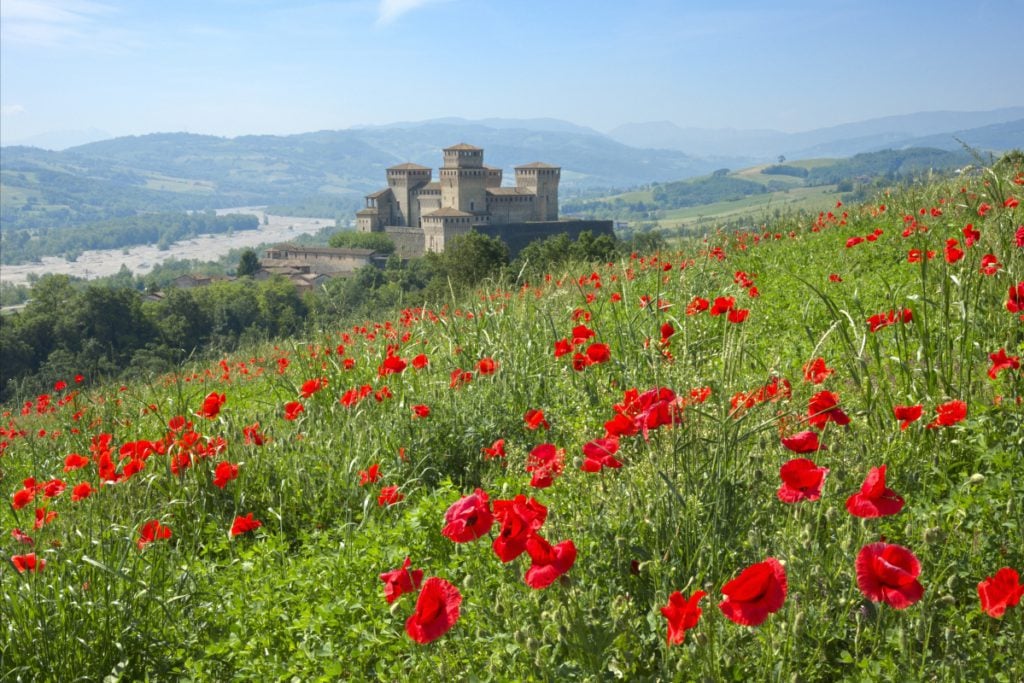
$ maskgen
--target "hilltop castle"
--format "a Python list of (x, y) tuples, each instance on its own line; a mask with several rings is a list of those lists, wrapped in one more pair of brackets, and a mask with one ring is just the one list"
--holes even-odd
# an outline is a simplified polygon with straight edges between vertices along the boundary
[(404, 163), (386, 169), (388, 187), (366, 196), (366, 207), (357, 212), (357, 229), (366, 232), (384, 232), (396, 242), (398, 252), (403, 256), (418, 256), (427, 251), (442, 252), (452, 239), (472, 230), (503, 239), (514, 254), (531, 240), (566, 232), (574, 238), (585, 229), (597, 234), (612, 234), (611, 221), (558, 220), (558, 190), (561, 168), (538, 162), (515, 167), (515, 187), (502, 187), (502, 169), (484, 165), (482, 148), (462, 143), (444, 149), (439, 181), (432, 180), (432, 169), (417, 164)]

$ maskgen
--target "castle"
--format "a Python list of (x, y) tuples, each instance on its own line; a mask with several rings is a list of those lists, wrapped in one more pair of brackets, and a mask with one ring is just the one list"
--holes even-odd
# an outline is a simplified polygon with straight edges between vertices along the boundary
[(502, 187), (502, 169), (484, 165), (482, 148), (462, 143), (444, 149), (439, 181), (432, 180), (432, 169), (417, 164), (404, 163), (386, 169), (388, 187), (366, 196), (366, 207), (357, 212), (357, 229), (366, 232), (383, 232), (395, 241), (398, 253), (405, 257), (419, 256), (426, 251), (443, 252), (452, 239), (472, 230), (503, 239), (513, 254), (532, 240), (565, 232), (575, 239), (584, 229), (599, 234), (613, 234), (611, 221), (560, 220), (558, 214), (558, 190), (561, 168), (538, 162), (515, 167), (515, 187)]

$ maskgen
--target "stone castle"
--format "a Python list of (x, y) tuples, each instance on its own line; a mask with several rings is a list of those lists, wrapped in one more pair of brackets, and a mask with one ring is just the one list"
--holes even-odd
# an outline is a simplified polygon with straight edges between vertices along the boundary
[(538, 162), (515, 167), (515, 186), (502, 186), (502, 169), (484, 165), (482, 148), (462, 143), (444, 149), (439, 181), (433, 181), (431, 168), (411, 163), (404, 163), (386, 169), (388, 187), (366, 196), (366, 207), (357, 212), (357, 229), (366, 232), (384, 232), (395, 241), (398, 253), (405, 257), (422, 255), (425, 251), (443, 252), (453, 239), (472, 230), (505, 240), (514, 255), (531, 240), (564, 233), (575, 239), (584, 229), (596, 234), (612, 234), (612, 221), (560, 220), (558, 214), (558, 190), (561, 168)]

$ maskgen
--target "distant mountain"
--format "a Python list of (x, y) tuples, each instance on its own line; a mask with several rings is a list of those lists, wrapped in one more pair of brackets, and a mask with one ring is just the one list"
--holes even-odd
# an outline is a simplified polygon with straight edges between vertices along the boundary
[(401, 128), (412, 129), (430, 125), (480, 126), (502, 130), (515, 129), (543, 132), (576, 133), (605, 136), (597, 130), (560, 119), (548, 118), (517, 119), (507, 118), (492, 118), (472, 120), (458, 117), (445, 117), (423, 121), (409, 122), (400, 122), (388, 124), (352, 126), (353, 130), (368, 129), (388, 129)]
[[(921, 146), (919, 139), (960, 131), (964, 132), (1024, 118), (1024, 107), (1012, 107), (984, 112), (926, 112), (881, 118), (795, 133), (788, 133), (772, 130), (751, 130), (684, 128), (667, 121), (625, 124), (609, 132), (610, 137), (627, 145), (679, 150), (697, 156), (719, 155), (741, 157), (750, 162), (763, 162), (782, 154), (791, 158), (840, 157), (892, 147)], [(991, 149), (1008, 149), (1017, 145), (1002, 141), (994, 133), (985, 137), (993, 143)]]
[(54, 151), (60, 151), (72, 147), (111, 138), (111, 133), (95, 128), (90, 128), (85, 130), (72, 130), (48, 132), (13, 141), (3, 140), (3, 146), (29, 146)]

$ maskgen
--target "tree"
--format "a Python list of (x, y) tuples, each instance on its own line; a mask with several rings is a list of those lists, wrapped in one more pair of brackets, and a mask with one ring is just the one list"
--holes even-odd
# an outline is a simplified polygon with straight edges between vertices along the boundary
[(501, 240), (472, 231), (466, 234), (456, 237), (441, 255), (443, 270), (455, 287), (471, 287), (488, 277), (499, 277), (503, 267), (509, 264), (507, 245)]
[(380, 233), (373, 233), (350, 231), (339, 231), (329, 237), (329, 246), (336, 248), (359, 248), (370, 249), (385, 254), (392, 254), (395, 250), (395, 244), (387, 235)]
[(246, 248), (241, 253), (238, 266), (235, 273), (238, 277), (253, 276), (260, 268), (260, 261), (255, 251), (251, 248)]

